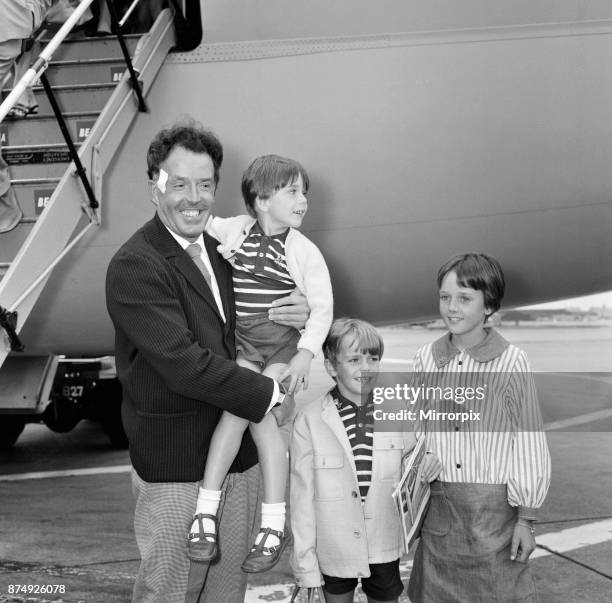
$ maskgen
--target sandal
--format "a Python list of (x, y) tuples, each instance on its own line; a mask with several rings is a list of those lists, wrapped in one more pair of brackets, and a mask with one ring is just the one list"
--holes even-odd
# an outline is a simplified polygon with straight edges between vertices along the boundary
[(26, 118), (30, 114), (38, 114), (38, 105), (34, 105), (30, 107), (27, 106), (22, 103), (17, 103), (11, 108), (7, 114), (8, 118), (15, 120)]
[[(260, 543), (254, 544), (241, 566), (242, 571), (249, 573), (258, 573), (267, 571), (274, 567), (278, 562), (282, 553), (291, 540), (291, 536), (286, 527), (283, 533), (274, 529), (269, 528), (261, 528), (259, 532), (262, 536)], [(264, 546), (269, 535), (276, 536), (279, 540), (279, 544), (275, 546)]]
[(213, 521), (215, 526), (215, 531), (218, 531), (217, 516), (215, 515), (201, 513), (194, 515), (193, 520), (198, 522), (198, 532), (190, 532), (188, 536), (187, 547), (187, 556), (191, 561), (202, 562), (208, 562), (215, 558), (217, 554), (217, 537), (216, 533), (205, 532), (202, 519), (209, 519)]

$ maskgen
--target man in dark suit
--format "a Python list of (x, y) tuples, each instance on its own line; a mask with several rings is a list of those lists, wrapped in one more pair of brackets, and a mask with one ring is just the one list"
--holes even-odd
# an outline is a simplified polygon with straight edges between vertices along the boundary
[[(247, 576), (238, 569), (250, 545), (258, 499), (259, 477), (255, 445), (247, 432), (225, 483), (225, 499), (219, 528), (221, 548), (220, 560), (210, 565), (189, 562), (186, 553), (186, 538), (195, 507), (199, 480), (203, 475), (210, 439), (223, 409), (256, 423), (284, 397), (275, 381), (235, 364), (234, 335), (235, 315), (230, 267), (216, 251), (217, 242), (203, 231), (212, 208), (223, 156), (222, 147), (214, 135), (195, 125), (179, 125), (160, 132), (150, 145), (147, 158), (152, 200), (157, 208), (155, 217), (136, 232), (118, 251), (109, 264), (106, 285), (107, 306), (116, 330), (116, 364), (123, 391), (122, 416), (130, 447), (133, 487), (136, 499), (135, 532), (142, 560), (134, 589), (133, 601), (168, 603), (187, 601), (238, 603), (244, 600)], [(282, 321), (302, 327), (308, 311), (303, 301), (294, 308), (298, 318)]]

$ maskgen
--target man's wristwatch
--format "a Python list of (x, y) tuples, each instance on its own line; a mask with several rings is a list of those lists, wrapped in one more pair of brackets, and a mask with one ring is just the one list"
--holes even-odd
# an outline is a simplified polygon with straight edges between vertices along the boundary
[(277, 382), (279, 387), (279, 392), (276, 400), (274, 405), (272, 406), (275, 407), (280, 406), (284, 401), (287, 394), (288, 393), (286, 387), (282, 384), (284, 383)]

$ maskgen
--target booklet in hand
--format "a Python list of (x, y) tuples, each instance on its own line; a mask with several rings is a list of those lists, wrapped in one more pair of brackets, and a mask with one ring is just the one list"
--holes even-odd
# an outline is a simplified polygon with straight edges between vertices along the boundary
[(418, 440), (414, 448), (403, 457), (402, 464), (402, 476), (393, 494), (399, 512), (402, 529), (402, 535), (405, 552), (408, 553), (415, 540), (419, 537), (420, 529), (428, 504), (430, 496), (430, 489), (429, 482), (421, 483), (422, 464), (426, 453), (425, 438), (423, 434)]

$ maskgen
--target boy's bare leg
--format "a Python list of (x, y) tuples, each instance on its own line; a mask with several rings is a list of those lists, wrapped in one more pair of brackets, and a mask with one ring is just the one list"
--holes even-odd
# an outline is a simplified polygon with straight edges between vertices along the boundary
[(202, 485), (199, 489), (194, 517), (189, 534), (189, 555), (191, 559), (199, 561), (206, 559), (214, 553), (214, 548), (207, 547), (205, 552), (201, 549), (200, 540), (212, 543), (216, 543), (217, 525), (214, 519), (217, 515), (221, 499), (222, 492), (221, 488), (230, 467), (239, 449), (244, 432), (250, 422), (224, 411), (211, 440)]
[[(250, 422), (224, 411), (211, 439), (202, 484), (198, 491), (198, 495), (194, 517), (189, 536), (189, 555), (192, 560), (202, 560), (211, 556), (214, 549), (207, 546), (204, 552), (199, 543), (202, 538), (210, 543), (214, 543), (216, 539), (216, 522), (212, 519), (217, 516), (222, 493), (221, 489), (230, 467), (238, 452), (244, 433)], [(258, 372), (258, 366), (250, 367), (244, 362), (237, 362)]]
[[(269, 412), (259, 423), (250, 423), (250, 429), (257, 448), (263, 477), (264, 495), (263, 503), (270, 504), (284, 502), (285, 496), (288, 472), (288, 453), (286, 444), (282, 436), (274, 416)], [(286, 365), (282, 364), (272, 364), (264, 370), (263, 374), (277, 380)]]
[[(231, 465), (239, 450), (244, 432), (249, 425), (249, 421), (224, 411), (213, 434), (209, 448), (202, 485), (202, 488), (209, 490), (220, 490)], [(261, 372), (259, 366), (245, 359), (238, 353), (237, 364), (256, 372)]]
[(211, 439), (202, 485), (204, 489), (219, 490), (239, 450), (244, 432), (249, 425), (249, 421), (236, 416), (228, 412), (224, 411)]
[(330, 594), (323, 588), (326, 603), (352, 603), (354, 599), (354, 590), (347, 593), (341, 594)]
[[(268, 413), (259, 423), (250, 423), (250, 430), (257, 447), (263, 481), (263, 499), (261, 515), (261, 530), (255, 540), (255, 544), (261, 544), (265, 547), (277, 547), (281, 542), (278, 536), (273, 533), (265, 533), (266, 528), (285, 535), (285, 528), (286, 508), (285, 497), (288, 475), (288, 451), (286, 442), (280, 430), (275, 417), (272, 413)], [(287, 365), (278, 363), (268, 366), (263, 372), (263, 374), (277, 380)], [(252, 569), (247, 569), (243, 566), (244, 571), (259, 571)]]

